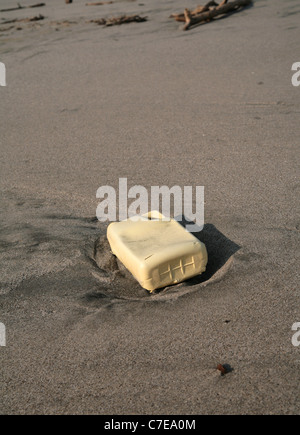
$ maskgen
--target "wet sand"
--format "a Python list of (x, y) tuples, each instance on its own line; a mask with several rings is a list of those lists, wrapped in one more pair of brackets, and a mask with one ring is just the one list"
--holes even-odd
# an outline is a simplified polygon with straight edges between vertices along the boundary
[[(292, 325), (299, 320), (299, 137), (300, 89), (291, 85), (291, 64), (298, 62), (299, 22), (300, 6), (297, 1), (261, 0), (251, 7), (229, 17), (183, 32), (169, 14), (197, 4), (191, 0), (123, 2), (93, 8), (78, 0), (68, 6), (61, 0), (45, 1), (50, 4), (40, 9), (28, 9), (0, 14), (0, 45), (0, 61), (6, 63), (7, 87), (0, 87), (0, 190), (0, 321), (7, 326), (7, 347), (0, 347), (0, 414), (79, 414), (86, 413), (121, 414), (299, 414), (299, 349), (292, 345)], [(210, 260), (207, 274), (150, 296), (111, 257), (103, 238), (107, 227), (95, 219), (97, 203), (96, 190), (103, 185), (118, 186), (119, 177), (127, 177), (129, 185), (205, 186), (205, 229), (198, 237), (207, 244)], [(105, 28), (86, 21), (124, 14), (148, 16), (148, 22)], [(31, 17), (40, 13), (46, 17), (38, 23), (19, 23), (20, 30), (1, 25), (1, 21)], [(229, 364), (234, 370), (222, 378), (216, 368), (220, 364)], [(11, 1), (2, 0), (0, 9), (13, 6)], [(35, 3), (23, 0), (22, 5)]]

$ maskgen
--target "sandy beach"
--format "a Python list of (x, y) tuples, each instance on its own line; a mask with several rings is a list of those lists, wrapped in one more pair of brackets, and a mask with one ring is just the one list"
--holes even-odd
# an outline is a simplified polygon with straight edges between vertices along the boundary
[[(292, 65), (299, 60), (299, 27), (300, 3), (296, 0), (258, 0), (244, 10), (182, 32), (182, 25), (168, 17), (198, 4), (192, 0), (117, 1), (112, 4), (90, 7), (80, 0), (68, 5), (62, 0), (45, 0), (45, 7), (0, 13), (0, 61), (6, 65), (7, 87), (0, 87), (0, 320), (6, 329), (6, 347), (0, 347), (0, 414), (300, 414), (299, 387), (300, 353), (292, 343), (292, 326), (300, 321), (299, 304), (299, 189), (299, 141), (300, 87), (292, 86)], [(97, 188), (107, 185), (117, 188), (121, 177), (127, 178), (129, 186), (205, 186), (205, 228), (198, 236), (207, 246), (210, 260), (205, 275), (150, 295), (117, 263), (113, 265), (105, 237), (107, 225), (96, 220)], [(105, 28), (90, 20), (136, 14), (149, 20)], [(223, 377), (216, 368), (218, 364), (229, 364), (233, 370)], [(0, 9), (12, 8), (17, 2), (0, 0)], [(13, 21), (41, 15), (45, 18), (37, 21)], [(21, 0), (23, 6), (35, 3), (31, 0)]]

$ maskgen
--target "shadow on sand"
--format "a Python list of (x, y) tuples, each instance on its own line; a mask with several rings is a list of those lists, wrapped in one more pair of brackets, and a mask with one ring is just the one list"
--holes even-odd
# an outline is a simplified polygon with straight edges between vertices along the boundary
[[(193, 234), (196, 238), (205, 244), (208, 252), (208, 265), (205, 273), (187, 281), (187, 285), (194, 285), (203, 283), (210, 280), (220, 270), (227, 264), (231, 257), (235, 255), (241, 248), (241, 247), (221, 233), (213, 224), (206, 224), (202, 231)], [(186, 220), (180, 223), (185, 227), (188, 223)]]

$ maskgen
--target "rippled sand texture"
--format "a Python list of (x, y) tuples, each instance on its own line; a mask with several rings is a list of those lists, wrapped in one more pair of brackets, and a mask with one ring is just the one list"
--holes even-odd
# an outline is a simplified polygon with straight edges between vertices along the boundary
[[(299, 61), (299, 2), (291, 0), (262, 0), (237, 14), (183, 32), (169, 14), (197, 5), (194, 1), (125, 1), (93, 8), (78, 0), (67, 6), (63, 0), (46, 0), (47, 6), (39, 10), (28, 9), (0, 14), (0, 62), (6, 63), (7, 87), (0, 87), (0, 322), (6, 325), (7, 347), (0, 347), (0, 413), (5, 414), (131, 413), (146, 414), (240, 414), (299, 414), (299, 349), (292, 345), (292, 325), (299, 320), (299, 138), (300, 88), (291, 86), (292, 64)], [(208, 270), (204, 275), (152, 295), (142, 289), (111, 254), (105, 238), (106, 226), (95, 219), (97, 203), (96, 192), (99, 186), (110, 185), (117, 188), (120, 177), (128, 177), (128, 185), (205, 186), (205, 229), (197, 236), (206, 243), (209, 255)], [(122, 14), (147, 16), (149, 21), (106, 28), (88, 21)], [(40, 13), (46, 18), (37, 22), (8, 24), (2, 22), (30, 17)], [(218, 364), (229, 364), (234, 370), (222, 378), (216, 368)], [(12, 6), (12, 1), (2, 0), (0, 9)], [(25, 6), (35, 1), (23, 0)]]

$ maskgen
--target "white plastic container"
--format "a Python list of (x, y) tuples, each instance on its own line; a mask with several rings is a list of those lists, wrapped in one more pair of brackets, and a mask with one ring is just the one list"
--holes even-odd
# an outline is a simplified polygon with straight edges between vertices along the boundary
[(147, 216), (141, 217), (138, 221), (128, 220), (117, 223), (113, 223), (108, 227), (107, 236), (112, 251), (137, 280), (141, 286), (151, 292), (156, 289), (179, 283), (193, 277), (203, 273), (206, 269), (208, 259), (206, 246), (193, 235), (185, 230), (178, 222), (172, 219), (167, 221), (157, 212), (150, 212)]

